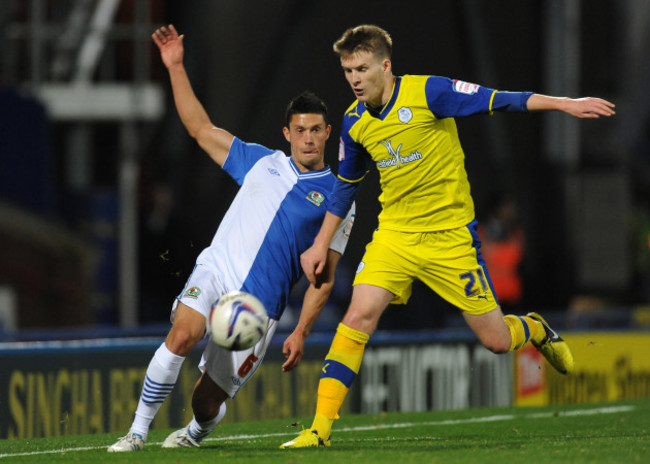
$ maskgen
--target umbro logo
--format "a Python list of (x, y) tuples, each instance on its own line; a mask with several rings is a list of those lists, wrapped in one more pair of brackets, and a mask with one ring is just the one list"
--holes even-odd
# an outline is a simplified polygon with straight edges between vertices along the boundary
[(278, 169), (272, 168), (268, 168), (268, 172), (273, 175), (278, 176), (280, 176), (280, 173), (276, 170)]

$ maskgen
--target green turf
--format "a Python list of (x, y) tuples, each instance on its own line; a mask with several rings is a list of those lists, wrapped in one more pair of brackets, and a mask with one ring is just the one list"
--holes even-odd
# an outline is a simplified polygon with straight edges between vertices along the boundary
[[(349, 415), (336, 422), (331, 449), (278, 450), (279, 444), (294, 437), (301, 427), (288, 420), (228, 424), (218, 427), (199, 449), (161, 450), (160, 444), (169, 431), (152, 431), (147, 445), (142, 452), (113, 454), (105, 451), (106, 447), (115, 441), (119, 434), (88, 435), (38, 439), (0, 440), (0, 462), (30, 463), (71, 462), (160, 464), (165, 463), (306, 463), (310, 464), (359, 463), (421, 464), (428, 463), (499, 464), (528, 463), (623, 463), (650, 462), (650, 398), (616, 403), (564, 406), (541, 408), (507, 408), (368, 415)], [(309, 418), (301, 418), (306, 424)]]

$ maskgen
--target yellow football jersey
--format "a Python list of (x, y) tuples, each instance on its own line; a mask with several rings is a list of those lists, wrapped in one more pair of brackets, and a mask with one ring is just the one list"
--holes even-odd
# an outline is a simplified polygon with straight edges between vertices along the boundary
[(380, 173), (381, 194), (379, 198), (382, 208), (379, 218), (379, 227), (388, 230), (421, 232), (443, 230), (464, 226), (474, 219), (474, 207), (464, 163), (464, 156), (453, 117), (490, 111), (495, 91), (478, 85), (436, 76), (404, 76), (396, 78), (391, 98), (379, 113), (374, 113), (358, 101), (348, 108), (344, 116), (339, 155), (339, 179), (348, 182), (358, 182), (364, 177), (373, 162)]

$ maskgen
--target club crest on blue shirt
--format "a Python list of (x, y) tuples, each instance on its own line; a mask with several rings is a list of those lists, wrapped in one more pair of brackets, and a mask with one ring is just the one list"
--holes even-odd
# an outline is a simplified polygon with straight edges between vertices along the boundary
[(310, 191), (306, 197), (306, 199), (310, 201), (312, 203), (317, 206), (320, 206), (323, 201), (325, 200), (325, 196), (321, 193), (316, 191)]
[(398, 111), (398, 118), (401, 122), (406, 124), (406, 123), (410, 122), (413, 116), (412, 110), (410, 108), (406, 107), (401, 107)]

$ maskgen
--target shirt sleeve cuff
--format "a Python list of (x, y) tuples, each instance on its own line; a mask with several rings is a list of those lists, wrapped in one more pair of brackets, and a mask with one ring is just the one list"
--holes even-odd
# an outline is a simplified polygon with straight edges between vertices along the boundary
[(519, 92), (497, 91), (493, 97), (493, 100), (491, 106), (490, 111), (517, 112), (527, 112), (527, 102), (533, 92)]
[(329, 200), (327, 206), (327, 211), (341, 218), (345, 218), (349, 211), (360, 189), (361, 183), (359, 182), (350, 183), (337, 178)]

